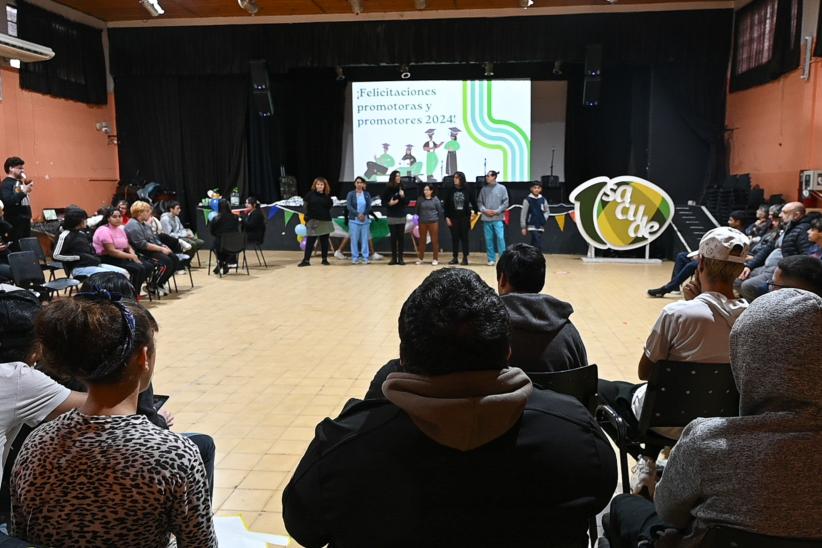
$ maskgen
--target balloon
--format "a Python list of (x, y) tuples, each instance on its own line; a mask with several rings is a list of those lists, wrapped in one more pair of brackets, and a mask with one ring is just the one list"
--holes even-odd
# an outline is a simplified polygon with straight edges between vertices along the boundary
[(307, 244), (307, 240), (303, 239), (304, 240), (301, 240), (299, 245), (301, 250), (305, 250)]
[(210, 211), (208, 214), (208, 220), (209, 222), (213, 220), (213, 218), (217, 216), (217, 212), (215, 211)]
[(305, 238), (302, 236), (297, 236), (297, 240), (298, 242), (302, 242)]
[(419, 226), (414, 226), (412, 233), (415, 238), (419, 239), (420, 235), (419, 230)]
[(406, 220), (409, 221), (411, 221), (415, 215), (409, 214), (406, 215)]
[(299, 236), (306, 236), (307, 232), (306, 226), (302, 224), (297, 224), (299, 225), (296, 225), (294, 230), (296, 235)]
[(416, 214), (414, 214), (412, 218), (414, 225), (417, 226), (419, 225), (419, 216)]

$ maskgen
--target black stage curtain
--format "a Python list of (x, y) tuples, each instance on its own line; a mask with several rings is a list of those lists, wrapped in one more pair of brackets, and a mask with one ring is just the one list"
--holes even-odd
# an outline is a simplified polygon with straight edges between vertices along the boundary
[(244, 76), (202, 76), (198, 77), (121, 77), (117, 79), (117, 119), (121, 175), (125, 181), (132, 182), (156, 181), (177, 191), (179, 200), (190, 216), (194, 207), (206, 194), (207, 190), (216, 188), (226, 196), (236, 186), (244, 193), (248, 192), (247, 171), (247, 119), (249, 79)]
[(438, 63), (469, 63), (562, 60), (568, 62), (583, 62), (588, 43), (602, 44), (606, 62), (614, 64), (642, 64), (676, 62), (704, 63), (705, 55), (727, 62), (728, 52), (724, 46), (731, 32), (732, 10), (701, 10), (681, 12), (662, 12), (412, 21), (389, 21), (202, 27), (109, 28), (112, 75), (247, 74), (249, 59), (264, 59), (272, 73), (283, 74), (296, 67), (320, 67)]
[(102, 31), (70, 20), (19, 0), (17, 4), (18, 10), (18, 32), (21, 39), (50, 47), (55, 51), (55, 57), (48, 61), (35, 63), (22, 63), (20, 70), (20, 84), (22, 88), (40, 93), (90, 104), (107, 104), (106, 72), (102, 41)]
[(816, 35), (816, 41), (814, 50), (813, 55), (817, 57), (822, 57), (822, 9), (820, 9), (818, 19)]
[[(738, 24), (733, 43), (733, 55), (730, 74), (730, 92), (748, 89), (775, 80), (784, 74), (797, 68), (800, 62), (801, 44), (802, 9), (802, 0), (777, 0), (776, 19), (773, 34), (772, 54), (770, 60), (743, 72), (737, 74), (737, 67), (744, 53), (739, 46), (740, 37)], [(769, 0), (757, 0), (740, 9), (736, 14), (737, 22), (748, 14), (762, 9)]]

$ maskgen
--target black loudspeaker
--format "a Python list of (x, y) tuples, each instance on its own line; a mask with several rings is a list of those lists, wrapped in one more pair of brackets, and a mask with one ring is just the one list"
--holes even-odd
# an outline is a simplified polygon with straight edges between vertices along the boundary
[(452, 175), (448, 175), (444, 177), (443, 178), (442, 183), (445, 185), (453, 185), (454, 183), (454, 176)]
[(597, 44), (586, 46), (585, 71), (583, 98), (583, 106), (590, 107), (594, 107), (598, 106), (600, 101), (602, 61), (602, 46)]
[(480, 185), (484, 185), (486, 182), (486, 177), (484, 176), (477, 176), (475, 180), (476, 184)]
[(562, 185), (560, 185), (559, 177), (555, 175), (542, 175), (541, 178), (542, 187), (547, 188), (558, 188)]
[(600, 99), (601, 81), (599, 77), (586, 77), (584, 81), (583, 98), (583, 106), (590, 107), (595, 107), (599, 106)]
[(260, 116), (267, 117), (273, 115), (273, 105), (270, 93), (269, 79), (265, 60), (257, 60), (255, 61), (250, 61), (250, 68), (252, 87), (252, 100), (253, 106)]

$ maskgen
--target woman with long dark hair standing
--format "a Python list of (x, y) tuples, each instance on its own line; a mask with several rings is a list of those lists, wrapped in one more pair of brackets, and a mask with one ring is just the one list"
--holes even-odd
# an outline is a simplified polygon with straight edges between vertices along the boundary
[(470, 224), (472, 213), (478, 211), (476, 196), (466, 185), (465, 173), (458, 171), (454, 175), (454, 186), (448, 193), (444, 200), (444, 208), (446, 221), (451, 233), (453, 259), (448, 263), (452, 265), (458, 264), (460, 248), (462, 248), (462, 265), (468, 265)]
[(310, 257), (318, 238), (320, 242), (322, 259), (322, 265), (329, 265), (327, 258), (329, 246), (329, 236), (333, 230), (333, 226), (331, 218), (331, 209), (333, 204), (330, 194), (330, 186), (325, 178), (319, 176), (313, 181), (311, 189), (304, 198), (305, 216), (307, 235), (304, 258), (297, 266), (301, 267), (310, 266)]
[(388, 183), (384, 192), (381, 198), (382, 204), (386, 209), (390, 234), (390, 238), (392, 257), (388, 265), (404, 265), (404, 239), (406, 219), (406, 206), (408, 202), (402, 182), (402, 178), (399, 171), (394, 170), (390, 175)]

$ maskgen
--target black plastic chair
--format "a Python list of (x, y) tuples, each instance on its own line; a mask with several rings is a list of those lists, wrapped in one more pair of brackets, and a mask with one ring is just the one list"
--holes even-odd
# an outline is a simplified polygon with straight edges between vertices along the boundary
[(8, 254), (8, 258), (9, 264), (15, 284), (22, 288), (44, 291), (48, 293), (50, 299), (53, 293), (66, 290), (72, 290), (80, 285), (79, 280), (64, 278), (46, 282), (43, 272), (34, 253), (30, 251), (21, 251)]
[(614, 440), (620, 451), (620, 463), (622, 476), (623, 492), (629, 493), (627, 452), (629, 447), (637, 449), (642, 445), (648, 443), (660, 446), (673, 445), (676, 441), (655, 433), (651, 429), (657, 427), (683, 427), (698, 417), (729, 417), (738, 415), (739, 396), (730, 366), (726, 364), (709, 364), (682, 362), (660, 361), (652, 367), (637, 431), (632, 433), (628, 421), (607, 404), (599, 404), (596, 409), (596, 419), (607, 427), (603, 430)]
[[(194, 288), (193, 278), (191, 269), (192, 269), (191, 263), (192, 257), (186, 254), (176, 254), (179, 261), (179, 265), (189, 274), (191, 288)], [(179, 291), (177, 284), (176, 277), (176, 272), (172, 274), (172, 279), (174, 286), (175, 292), (178, 293)]]
[(51, 281), (55, 280), (55, 272), (63, 269), (63, 266), (61, 262), (57, 261), (48, 262), (48, 261), (37, 237), (27, 237), (17, 240), (21, 251), (30, 251), (35, 254), (36, 259), (40, 261), (41, 269), (44, 271), (49, 271), (50, 275), (49, 280)]
[(267, 269), (267, 263), (264, 256), (263, 250), (261, 246), (261, 242), (255, 241), (251, 241), (253, 242), (249, 242), (252, 246), (256, 257), (258, 262), (258, 266), (262, 266)]
[(596, 363), (586, 366), (568, 370), (555, 372), (525, 372), (536, 386), (574, 397), (593, 412), (595, 407), (598, 379), (598, 369)]
[[(242, 254), (242, 263), (243, 267), (246, 271), (247, 275), (250, 275), (246, 257), (246, 250), (247, 236), (245, 232), (235, 231), (220, 234), (220, 244), (218, 250), (211, 249), (209, 254), (208, 271), (209, 276), (211, 272), (211, 258), (213, 254), (217, 260), (216, 253), (236, 254), (238, 258), (237, 265), (234, 272), (239, 272), (240, 261), (239, 258)], [(223, 276), (222, 271), (219, 271), (219, 277)]]
[(763, 535), (725, 526), (714, 525), (710, 527), (699, 546), (707, 548), (818, 548), (822, 545), (822, 539), (796, 539)]

